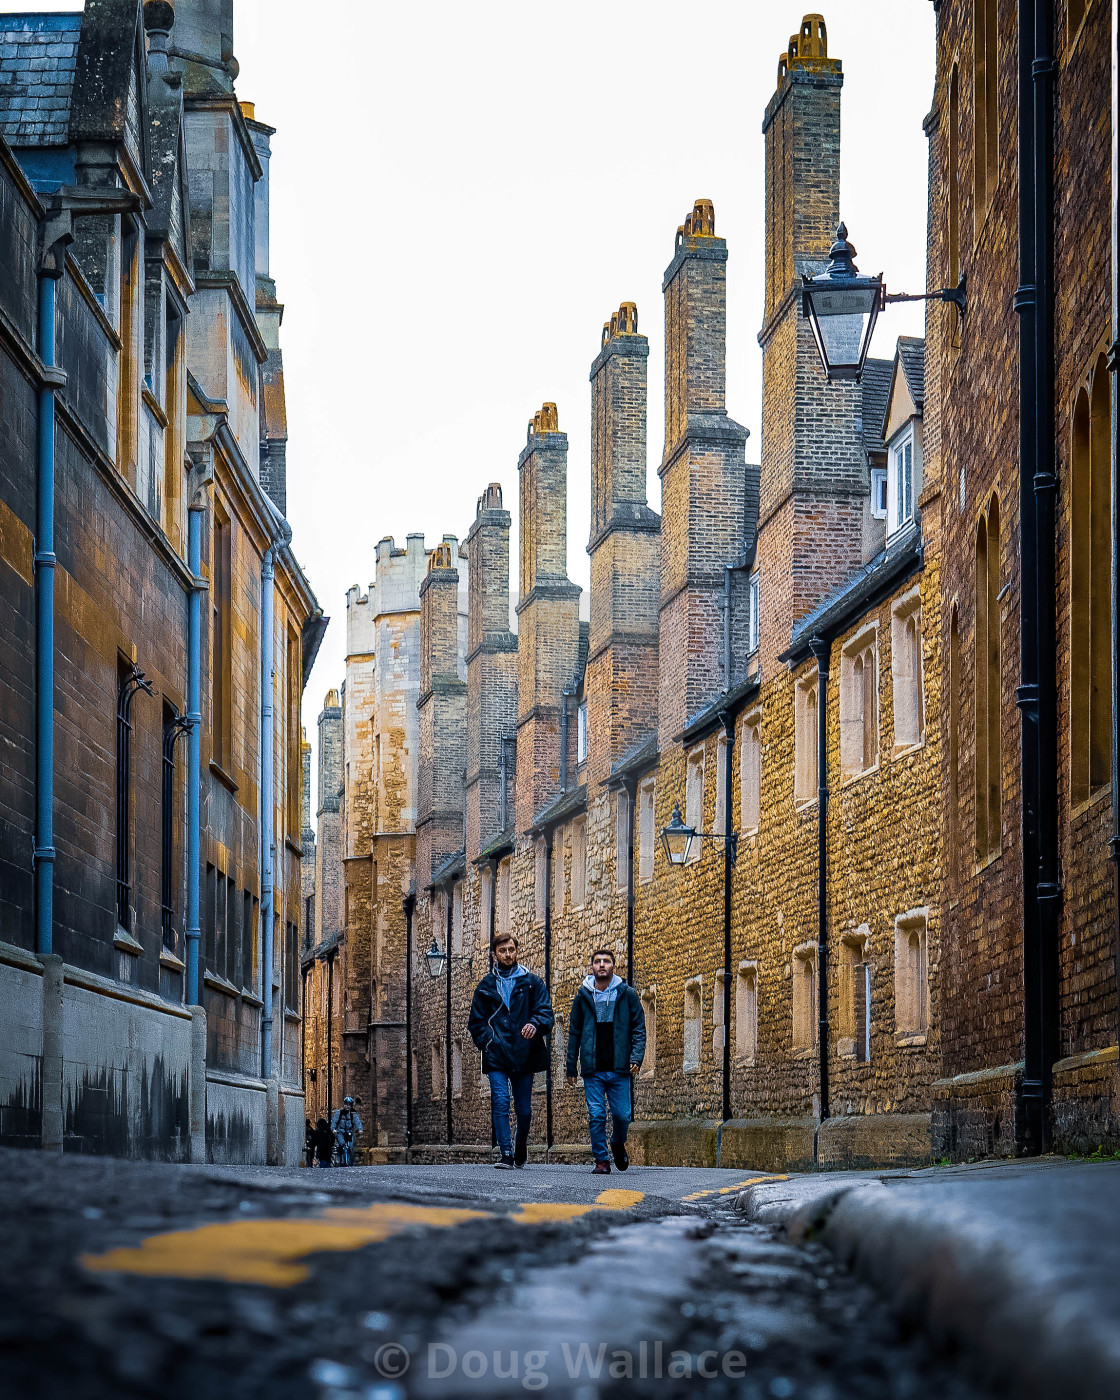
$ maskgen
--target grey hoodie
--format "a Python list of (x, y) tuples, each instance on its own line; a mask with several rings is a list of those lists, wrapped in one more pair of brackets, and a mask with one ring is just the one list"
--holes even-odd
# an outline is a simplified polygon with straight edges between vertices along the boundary
[(615, 974), (607, 988), (601, 991), (597, 987), (594, 975), (588, 975), (583, 982), (583, 987), (590, 991), (594, 1000), (597, 1022), (613, 1022), (616, 1002), (619, 990), (625, 984), (619, 975)]

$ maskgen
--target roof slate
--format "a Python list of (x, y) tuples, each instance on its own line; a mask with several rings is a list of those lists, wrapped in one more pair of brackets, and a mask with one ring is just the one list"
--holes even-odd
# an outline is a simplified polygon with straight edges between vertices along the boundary
[(862, 380), (862, 434), (864, 449), (869, 452), (885, 452), (886, 448), (883, 436), (884, 423), (894, 365), (893, 360), (868, 359), (865, 364)]
[(82, 14), (33, 14), (0, 15), (0, 134), (14, 147), (67, 145), (69, 139), (70, 112)]
[(911, 397), (917, 410), (921, 413), (924, 403), (924, 366), (925, 342), (924, 338), (908, 337), (899, 337), (896, 345)]

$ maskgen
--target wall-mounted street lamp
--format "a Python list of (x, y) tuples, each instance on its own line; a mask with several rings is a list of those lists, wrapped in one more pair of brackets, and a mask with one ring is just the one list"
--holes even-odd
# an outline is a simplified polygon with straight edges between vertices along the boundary
[(855, 248), (848, 240), (846, 224), (840, 223), (829, 254), (830, 262), (825, 272), (816, 277), (802, 276), (802, 315), (809, 320), (827, 380), (860, 382), (879, 312), (891, 303), (938, 299), (956, 305), (962, 317), (966, 310), (965, 279), (963, 273), (957, 287), (921, 294), (887, 293), (881, 274), (867, 276), (860, 274), (854, 262)]
[(729, 847), (732, 864), (737, 854), (737, 833), (705, 833), (687, 825), (682, 821), (679, 804), (675, 804), (669, 825), (662, 832), (663, 846), (670, 866), (680, 867), (687, 863), (693, 841), (697, 837), (722, 840), (730, 843)]
[(439, 948), (433, 934), (432, 944), (425, 956), (425, 960), (430, 975), (433, 980), (438, 980), (443, 971), (446, 960), (446, 954)]

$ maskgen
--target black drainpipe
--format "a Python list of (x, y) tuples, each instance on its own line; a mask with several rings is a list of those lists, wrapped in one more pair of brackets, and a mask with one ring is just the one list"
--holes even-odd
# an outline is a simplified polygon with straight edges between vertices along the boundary
[[(1120, 226), (1120, 102), (1120, 0), (1113, 0), (1111, 14), (1112, 77), (1111, 96), (1112, 151), (1111, 156), (1112, 226), (1111, 230), (1112, 338), (1109, 360), (1111, 375), (1111, 439), (1112, 637), (1112, 786), (1113, 834), (1110, 844), (1110, 852), (1118, 872), (1116, 904), (1118, 918), (1115, 967), (1120, 976), (1120, 406), (1117, 401), (1120, 390)], [(1118, 994), (1117, 1012), (1120, 1019), (1120, 998)], [(1118, 1020), (1117, 1034), (1120, 1041), (1120, 1024)]]
[[(550, 826), (545, 832), (544, 867), (544, 926), (543, 931), (544, 953), (544, 979), (550, 1000), (552, 992), (552, 881), (553, 831)], [(551, 1151), (554, 1139), (553, 1128), (553, 1097), (551, 1037), (546, 1072), (546, 1151)]]
[(448, 885), (445, 890), (446, 914), (445, 927), (446, 981), (445, 1014), (445, 1067), (446, 1133), (448, 1146), (453, 1144), (453, 1129), (451, 1029), (452, 1023), (452, 942), (453, 900), (453, 885)]
[(735, 861), (732, 803), (733, 781), (733, 759), (735, 739), (735, 716), (729, 709), (724, 714), (725, 746), (724, 801), (724, 870), (723, 947), (724, 969), (722, 1047), (722, 1121), (726, 1123), (731, 1119), (731, 1055), (730, 1032), (732, 943), (731, 921), (732, 915), (732, 878)]
[[(811, 640), (810, 647), (818, 665), (817, 709), (818, 731), (818, 941), (817, 976), (818, 998), (819, 1118), (821, 1124), (830, 1117), (827, 888), (827, 823), (829, 791), (827, 757), (827, 687), (830, 666), (831, 640), (817, 637)], [(814, 1151), (816, 1158), (817, 1146), (815, 1138)]]
[(625, 782), (621, 791), (627, 802), (627, 861), (626, 884), (627, 913), (626, 932), (626, 952), (627, 984), (634, 987), (634, 913), (635, 905), (634, 860), (635, 818), (637, 782), (635, 778)]
[[(494, 955), (493, 948), (496, 929), (497, 881), (498, 860), (490, 856), (488, 863), (490, 893), (488, 923), (488, 972), (494, 971)], [(497, 1140), (493, 1122), (493, 1114), (491, 1114), (491, 1149), (497, 1148)], [(503, 765), (504, 763), (504, 738), (503, 740)], [(503, 812), (506, 798), (503, 796)], [(506, 828), (503, 823), (502, 830)]]
[(564, 688), (561, 693), (560, 724), (560, 781), (561, 795), (568, 791), (568, 739), (569, 717), (569, 699), (575, 692), (568, 688)]
[(333, 1110), (333, 1014), (334, 1010), (333, 989), (333, 979), (334, 951), (327, 955), (327, 1004), (328, 1008), (327, 1019), (327, 1111), (326, 1115), (329, 1123)]
[(415, 894), (410, 892), (403, 902), (403, 910), (406, 921), (405, 1015), (406, 1103), (405, 1141), (407, 1162), (413, 1142), (413, 1096), (414, 1088), (412, 1070), (413, 1055), (412, 1050), (412, 973), (413, 951), (413, 918), (415, 906)]
[(1023, 863), (1024, 882), (1024, 1073), (1020, 1097), (1022, 1124), (1017, 1148), (1030, 1155), (1047, 1149), (1050, 1137), (1049, 1108), (1051, 1067), (1058, 1057), (1057, 946), (1061, 896), (1057, 816), (1057, 710), (1054, 519), (1056, 498), (1053, 335), (1053, 0), (1021, 0), (1019, 11), (1019, 279), (1015, 302), (1020, 315), (1021, 682), (1017, 695), (1022, 717)]

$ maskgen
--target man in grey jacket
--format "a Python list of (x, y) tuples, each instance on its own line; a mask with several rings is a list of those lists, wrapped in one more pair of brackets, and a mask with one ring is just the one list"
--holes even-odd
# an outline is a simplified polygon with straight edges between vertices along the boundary
[[(632, 1114), (632, 1077), (640, 1068), (645, 1050), (645, 1023), (640, 998), (615, 972), (614, 954), (608, 949), (596, 949), (591, 956), (591, 973), (584, 981), (572, 1004), (567, 1045), (566, 1074), (569, 1083), (576, 1081), (578, 1060), (583, 1075), (595, 1174), (610, 1174), (610, 1155), (621, 1172), (630, 1165), (625, 1143)], [(609, 1104), (613, 1125), (608, 1156), (605, 1118)]]

